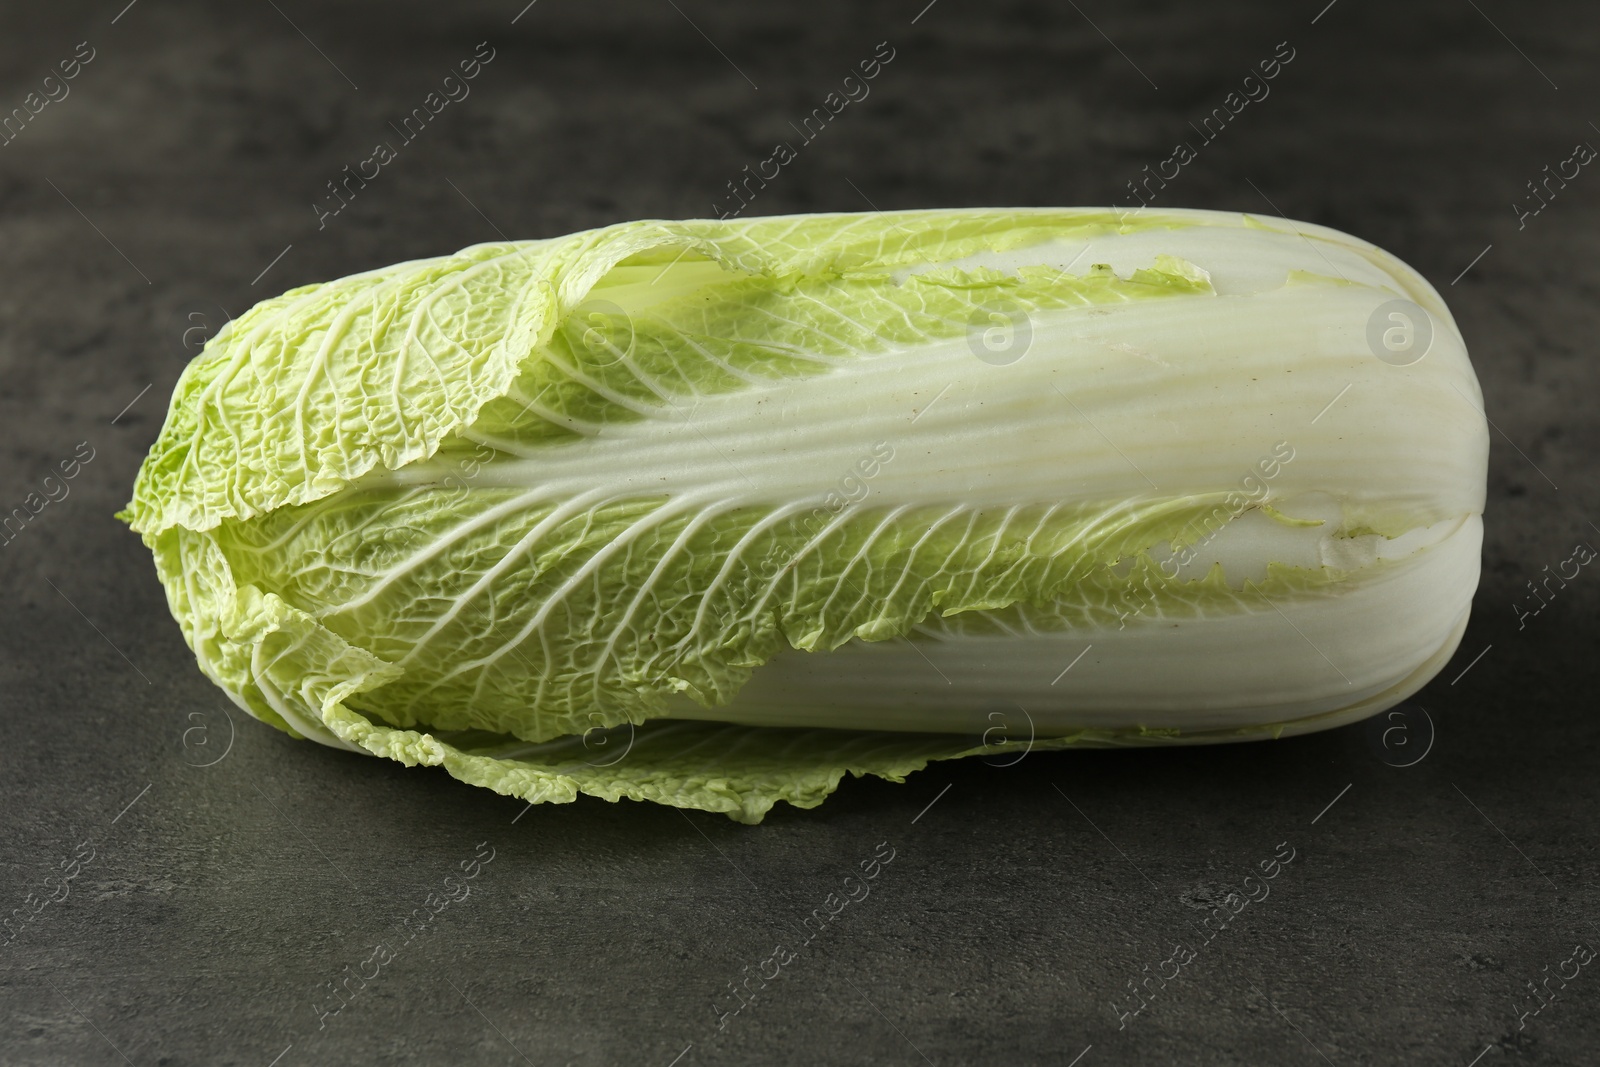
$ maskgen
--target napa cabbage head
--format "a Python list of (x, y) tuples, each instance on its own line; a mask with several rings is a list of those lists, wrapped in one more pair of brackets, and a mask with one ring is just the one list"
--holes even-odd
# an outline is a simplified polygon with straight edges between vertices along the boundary
[(231, 321), (184, 372), (123, 516), (151, 549), (172, 610), (203, 671), (252, 716), (301, 738), (425, 766), (530, 802), (632, 797), (759, 820), (777, 800), (813, 807), (849, 772), (899, 780), (931, 759), (1087, 745), (1204, 742), (1278, 736), (1345, 723), (1396, 703), (1425, 683), (1455, 651), (1477, 582), (1487, 443), (1480, 393), (1454, 322), (1428, 282), (1382, 250), (1333, 230), (1222, 213), (968, 210), (622, 224), (550, 240), (495, 243), (291, 290)]

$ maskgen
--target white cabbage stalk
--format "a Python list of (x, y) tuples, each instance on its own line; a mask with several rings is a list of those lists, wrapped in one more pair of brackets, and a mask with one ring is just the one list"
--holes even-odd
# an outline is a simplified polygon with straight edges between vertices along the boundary
[(1333, 727), (1393, 706), (1429, 681), (1458, 646), (1478, 577), (1488, 444), (1481, 396), (1460, 335), (1434, 288), (1377, 247), (1327, 228), (1215, 212), (969, 211), (625, 224), (554, 240), (490, 245), (289, 292), (233, 322), (187, 370), (125, 515), (153, 549), (173, 609), (204, 670), (250, 713), (300, 736), (423, 764), (531, 801), (624, 796), (716, 810), (754, 822), (778, 799), (811, 807), (848, 771), (899, 778), (934, 758), (1029, 747), (1240, 740)]

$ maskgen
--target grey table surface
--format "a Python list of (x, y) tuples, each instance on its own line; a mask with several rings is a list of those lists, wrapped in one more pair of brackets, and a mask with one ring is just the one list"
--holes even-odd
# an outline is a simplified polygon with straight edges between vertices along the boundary
[[(1516, 617), (1528, 580), (1597, 540), (1593, 339), (1600, 331), (1600, 177), (1583, 171), (1533, 215), (1528, 184), (1599, 136), (1596, 12), (1580, 0), (1089, 5), (960, 0), (743, 5), (695, 0), (223, 4), (111, 0), (4, 6), (0, 115), (48, 89), (0, 149), (0, 507), (19, 505), (61, 459), (92, 449), (70, 489), (0, 549), (0, 910), (30, 913), (0, 950), (0, 1063), (146, 1065), (880, 1063), (1217, 1064), (1589, 1064), (1600, 1062), (1600, 975), (1555, 982), (1538, 1015), (1528, 991), (1597, 939), (1595, 621), (1600, 579), (1586, 571), (1535, 617)], [(1161, 203), (1287, 215), (1364, 235), (1415, 265), (1447, 295), (1475, 357), (1494, 431), (1483, 579), (1462, 649), (1389, 738), (1366, 725), (1275, 743), (1175, 751), (1033, 754), (1016, 765), (939, 764), (901, 784), (852, 780), (816, 811), (780, 807), (761, 827), (649, 805), (592, 801), (532, 808), (427, 772), (302, 744), (240, 715), (193, 665), (139, 540), (115, 520), (182, 366), (225, 319), (286, 288), (507, 235), (538, 238), (631, 218), (701, 216), (884, 40), (895, 53), (870, 89), (765, 190), (748, 213), (942, 206), (1130, 203), (1126, 183), (1168, 156), (1283, 41), (1295, 58), (1163, 191)], [(484, 40), (495, 54), (473, 85), (338, 215), (319, 226), (314, 201)], [(720, 1031), (714, 1009), (881, 841), (896, 851), (871, 891)], [(1120, 1027), (1116, 1008), (1236, 880), (1286, 843), (1296, 858), (1140, 1015)], [(312, 1005), (480, 847), (494, 852), (468, 899), (446, 911), (334, 1017)], [(90, 853), (66, 898), (39, 906), (49, 874)], [(67, 88), (43, 78), (78, 55)]]

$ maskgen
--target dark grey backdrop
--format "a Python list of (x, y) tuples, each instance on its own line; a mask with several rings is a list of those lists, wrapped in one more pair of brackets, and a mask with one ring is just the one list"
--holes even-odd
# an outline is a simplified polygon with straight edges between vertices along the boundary
[[(9, 511), (85, 441), (94, 458), (0, 556), (0, 912), (32, 916), (0, 950), (0, 1060), (7, 1064), (732, 1064), (744, 1062), (1150, 1064), (1593, 1064), (1600, 1055), (1600, 973), (1553, 981), (1539, 1015), (1525, 984), (1572, 971), (1575, 945), (1600, 945), (1593, 681), (1598, 576), (1588, 570), (1519, 627), (1527, 580), (1596, 542), (1592, 340), (1600, 329), (1599, 176), (1584, 170), (1533, 216), (1527, 184), (1599, 138), (1594, 9), (1583, 0), (1183, 4), (933, 3), (536, 2), (359, 3), (7, 3), (0, 32), (0, 113), (9, 114), (85, 41), (94, 58), (0, 150), (0, 506)], [(1447, 295), (1474, 355), (1495, 429), (1484, 578), (1462, 650), (1388, 742), (1361, 726), (1294, 741), (1195, 751), (1032, 755), (1016, 766), (940, 765), (901, 785), (852, 781), (818, 811), (777, 810), (759, 829), (665, 808), (591, 801), (533, 809), (430, 773), (295, 742), (234, 712), (192, 664), (139, 541), (114, 520), (184, 361), (225, 318), (284, 288), (507, 235), (537, 238), (630, 218), (700, 216), (883, 40), (896, 54), (876, 80), (751, 206), (750, 213), (964, 205), (1072, 205), (1114, 201), (1285, 40), (1296, 58), (1164, 192), (1159, 203), (1277, 213), (1352, 230), (1411, 261)], [(897, 851), (871, 892), (719, 1035), (712, 1007), (883, 841)], [(465, 100), (452, 104), (323, 230), (310, 205), (483, 40), (496, 51)], [(1113, 1007), (1237, 881), (1286, 841), (1296, 859), (1124, 1030)], [(313, 1003), (483, 843), (495, 853), (473, 886), (320, 1031)]]

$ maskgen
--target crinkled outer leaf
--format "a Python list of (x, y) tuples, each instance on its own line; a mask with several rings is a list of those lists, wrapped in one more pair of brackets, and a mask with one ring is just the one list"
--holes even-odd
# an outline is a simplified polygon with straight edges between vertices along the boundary
[[(302, 737), (446, 770), (458, 778), (531, 801), (569, 801), (579, 792), (720, 811), (755, 822), (779, 799), (810, 808), (851, 772), (899, 780), (932, 759), (1015, 750), (979, 725), (964, 734), (883, 729), (867, 715), (844, 721), (862, 729), (789, 729), (754, 721), (710, 722), (776, 657), (893, 641), (926, 655), (965, 634), (1089, 634), (1123, 628), (1131, 597), (1158, 588), (1135, 626), (1277, 612), (1397, 581), (1398, 563), (1359, 557), (1310, 565), (1265, 561), (1253, 580), (1226, 582), (1220, 566), (1174, 580), (1158, 567), (1160, 549), (1202, 540), (1240, 512), (1234, 480), (1270, 441), (1213, 457), (1202, 473), (1102, 445), (1100, 419), (1178, 424), (1195, 401), (1156, 413), (1140, 390), (1170, 388), (1172, 396), (1203, 396), (1221, 358), (1203, 354), (1178, 362), (1117, 341), (1119, 362), (1111, 373), (1077, 358), (1018, 364), (1034, 377), (981, 399), (941, 399), (977, 328), (1093, 331), (1140, 315), (1161, 337), (1236, 318), (1205, 272), (1184, 258), (1154, 254), (1140, 268), (1027, 262), (1025, 250), (1048, 243), (1245, 226), (1236, 215), (1150, 214), (1137, 222), (1089, 211), (903, 212), (736, 221), (635, 222), (548, 241), (475, 246), (456, 254), (291, 290), (226, 327), (179, 379), (168, 417), (123, 514), (152, 550), (172, 608), (204, 671), (254, 716)], [(1365, 543), (1473, 515), (1472, 492), (1432, 494), (1393, 474), (1307, 482), (1346, 499), (1345, 522)], [(1282, 286), (1249, 299), (1273, 323), (1355, 322), (1393, 295), (1381, 286), (1290, 271)], [(1222, 740), (1279, 728), (1269, 714), (1247, 728), (1212, 726), (1189, 732), (1135, 716), (1113, 728), (1055, 719), (1028, 747)], [(1458, 433), (1415, 447), (1422, 485), (1432, 465), (1470, 470), (1480, 440), (1472, 419)], [(1243, 331), (1225, 357), (1237, 383), (1275, 358), (1270, 325)], [(1013, 462), (1075, 411), (1093, 448)], [(1301, 380), (1319, 405), (1351, 371), (1334, 357)], [(1345, 707), (1395, 692), (1393, 677), (1346, 678)], [(896, 405), (895, 439), (832, 447)], [(1426, 376), (1385, 382), (1397, 405), (1440, 391)], [(967, 433), (930, 481), (920, 457)], [(1013, 472), (997, 479), (972, 449), (992, 444)], [(1342, 705), (1308, 703), (1296, 729)], [(1320, 525), (1259, 504), (1284, 527)], [(1024, 252), (1008, 270), (983, 257)]]
[(393, 470), (433, 454), (448, 435), (468, 425), (537, 355), (563, 319), (617, 263), (660, 264), (686, 253), (771, 280), (888, 270), (984, 249), (1022, 246), (1062, 232), (1094, 233), (1132, 228), (1111, 213), (974, 211), (801, 217), (728, 223), (705, 221), (626, 223), (555, 240), (478, 245), (450, 257), (406, 263), (292, 291), (257, 305), (224, 328), (179, 378), (161, 436), (143, 466), (125, 517), (140, 533), (177, 525), (207, 530), (226, 518), (248, 518), (281, 506), (319, 499), (379, 466)]

